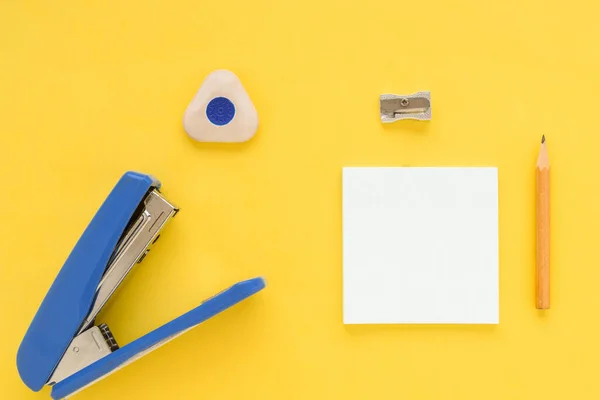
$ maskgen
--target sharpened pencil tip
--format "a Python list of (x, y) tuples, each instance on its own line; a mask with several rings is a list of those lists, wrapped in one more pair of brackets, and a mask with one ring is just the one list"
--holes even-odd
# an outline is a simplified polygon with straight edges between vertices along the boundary
[(542, 144), (544, 144), (546, 139), (545, 140), (545, 135), (543, 135), (541, 141)]

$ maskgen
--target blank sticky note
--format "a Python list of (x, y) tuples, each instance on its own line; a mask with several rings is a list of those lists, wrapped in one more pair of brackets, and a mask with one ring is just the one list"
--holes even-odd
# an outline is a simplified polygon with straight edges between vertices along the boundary
[(345, 324), (497, 324), (499, 320), (498, 258), (498, 184), (496, 168), (411, 168), (351, 167), (343, 169), (343, 318)]

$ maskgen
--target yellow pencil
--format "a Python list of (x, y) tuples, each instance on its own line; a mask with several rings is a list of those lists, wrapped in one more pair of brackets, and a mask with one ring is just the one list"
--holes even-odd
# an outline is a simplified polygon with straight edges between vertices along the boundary
[(545, 136), (542, 136), (541, 144), (538, 157), (536, 169), (536, 222), (537, 226), (536, 233), (536, 308), (541, 309), (550, 309), (550, 165), (546, 143)]

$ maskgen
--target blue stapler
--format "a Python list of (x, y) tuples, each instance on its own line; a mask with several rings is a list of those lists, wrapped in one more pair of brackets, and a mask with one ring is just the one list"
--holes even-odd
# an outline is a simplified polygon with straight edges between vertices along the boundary
[(201, 303), (198, 307), (130, 343), (120, 347), (106, 324), (96, 325), (96, 316), (132, 268), (143, 260), (158, 239), (163, 228), (177, 214), (178, 209), (166, 199), (160, 191), (160, 183), (151, 176), (128, 171), (118, 182), (100, 208), (76, 244), (49, 290), (22, 340), (17, 356), (17, 367), (22, 380), (32, 391), (39, 391), (45, 385), (52, 385), (51, 395), (52, 399), (61, 399), (72, 395), (206, 320), (263, 289), (266, 281), (259, 277), (240, 282)]

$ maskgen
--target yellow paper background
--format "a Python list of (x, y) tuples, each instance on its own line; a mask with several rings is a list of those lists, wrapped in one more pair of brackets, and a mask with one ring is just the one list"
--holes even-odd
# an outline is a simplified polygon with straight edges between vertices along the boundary
[[(598, 399), (600, 280), (597, 255), (600, 194), (596, 150), (600, 142), (598, 113), (600, 82), (599, 5), (590, 1), (332, 1), (140, 1), (64, 2), (3, 0), (0, 4), (0, 164), (2, 177), (0, 247), (0, 399), (48, 399), (50, 390), (31, 393), (19, 379), (14, 359), (20, 342), (44, 295), (82, 231), (122, 173), (130, 169), (154, 174), (163, 182), (165, 195), (183, 209), (156, 247), (102, 315), (122, 345), (198, 305), (200, 301), (239, 280), (261, 275), (269, 281), (265, 291), (189, 332), (78, 395), (76, 399), (474, 399)], [(346, 326), (342, 325), (341, 168), (348, 165), (425, 166), (495, 166), (499, 167), (500, 324), (496, 326)], [(186, 138), (181, 121), (186, 106), (207, 74), (222, 67), (238, 74), (259, 112), (260, 128), (254, 140), (240, 145), (203, 145)], [(534, 166), (541, 135), (547, 135), (552, 165), (552, 310), (543, 313), (534, 309)], [(382, 92), (409, 93), (420, 90), (432, 91), (433, 121), (380, 124), (377, 98)]]

